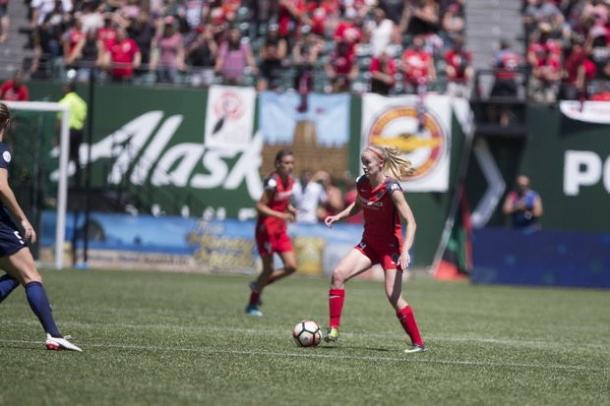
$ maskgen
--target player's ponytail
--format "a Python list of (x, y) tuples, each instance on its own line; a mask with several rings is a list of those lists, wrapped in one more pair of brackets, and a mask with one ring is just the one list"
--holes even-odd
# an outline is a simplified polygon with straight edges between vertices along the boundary
[(398, 180), (405, 180), (415, 173), (415, 169), (410, 161), (403, 158), (400, 151), (394, 147), (389, 147), (369, 146), (368, 149), (372, 151), (377, 156), (383, 160), (383, 171), (388, 175)]
[(3, 103), (0, 103), (0, 134), (5, 137), (8, 135), (8, 130), (10, 129), (11, 125), (11, 115), (7, 105)]

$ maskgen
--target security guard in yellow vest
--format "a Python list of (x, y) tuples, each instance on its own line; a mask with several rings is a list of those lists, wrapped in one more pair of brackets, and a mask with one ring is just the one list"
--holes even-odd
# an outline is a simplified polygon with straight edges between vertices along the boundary
[(80, 165), (79, 152), (80, 146), (83, 140), (83, 130), (85, 125), (87, 114), (87, 104), (75, 91), (75, 84), (71, 82), (63, 86), (64, 96), (59, 102), (59, 103), (68, 107), (69, 113), (69, 130), (70, 134), (69, 151), (69, 160), (75, 163), (76, 169), (76, 180), (77, 184), (80, 183)]

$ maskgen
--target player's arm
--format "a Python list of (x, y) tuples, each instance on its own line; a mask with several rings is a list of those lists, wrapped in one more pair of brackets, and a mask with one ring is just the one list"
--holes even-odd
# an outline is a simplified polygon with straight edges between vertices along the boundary
[(290, 212), (280, 212), (272, 209), (268, 206), (274, 190), (266, 189), (263, 194), (256, 204), (256, 208), (257, 212), (263, 215), (268, 216), (275, 217), (283, 220), (290, 221), (294, 220), (294, 215)]
[(348, 206), (343, 210), (337, 214), (332, 216), (327, 216), (324, 220), (325, 224), (330, 227), (334, 222), (342, 220), (342, 219), (350, 217), (358, 213), (362, 210), (362, 206), (358, 198)]
[(36, 234), (32, 226), (28, 220), (25, 214), (19, 205), (13, 192), (8, 182), (8, 171), (4, 168), (0, 168), (0, 199), (4, 205), (8, 208), (11, 213), (20, 224), (23, 229), (25, 239), (34, 242), (36, 241)]
[(417, 227), (414, 215), (410, 207), (407, 202), (401, 189), (397, 189), (392, 192), (391, 196), (392, 200), (402, 219), (406, 224), (406, 229), (405, 238), (400, 258), (401, 269), (406, 270), (411, 261), (409, 252), (412, 247), (414, 240), (416, 229)]

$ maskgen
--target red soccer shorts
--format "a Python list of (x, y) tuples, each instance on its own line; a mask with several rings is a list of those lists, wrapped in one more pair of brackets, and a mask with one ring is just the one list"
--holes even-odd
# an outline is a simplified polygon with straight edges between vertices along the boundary
[(376, 264), (380, 264), (384, 270), (397, 269), (402, 270), (399, 263), (400, 253), (400, 246), (397, 242), (378, 243), (374, 245), (364, 241), (361, 241), (355, 248), (370, 259), (373, 265)]
[(289, 237), (285, 231), (270, 233), (263, 229), (256, 232), (256, 240), (258, 251), (261, 256), (270, 256), (275, 252), (279, 253), (293, 251), (293, 246)]

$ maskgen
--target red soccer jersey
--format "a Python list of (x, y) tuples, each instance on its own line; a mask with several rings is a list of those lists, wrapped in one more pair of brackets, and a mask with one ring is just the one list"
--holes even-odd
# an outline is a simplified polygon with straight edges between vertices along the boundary
[[(265, 180), (264, 185), (265, 192), (270, 193), (271, 197), (268, 206), (272, 210), (280, 212), (287, 212), (293, 192), (294, 181), (292, 177), (289, 176), (285, 182), (282, 179), (277, 173), (274, 173)], [(286, 221), (275, 217), (261, 215), (259, 214), (257, 229), (260, 229), (261, 223), (266, 228), (266, 232), (270, 234), (284, 232), (287, 228)]]
[(112, 73), (114, 77), (125, 77), (130, 78), (133, 74), (133, 65), (132, 65), (135, 55), (140, 51), (134, 40), (127, 38), (120, 42), (116, 42), (111, 46), (109, 50), (111, 54), (112, 63), (118, 65), (112, 68)]
[(392, 178), (387, 177), (383, 183), (373, 188), (367, 176), (363, 175), (357, 181), (358, 200), (363, 208), (364, 220), (364, 231), (362, 240), (371, 245), (377, 246), (398, 241), (399, 246), (402, 246), (402, 226), (400, 216), (391, 197), (392, 192), (399, 190), (402, 194), (402, 189), (398, 181)]
[(428, 82), (429, 68), (429, 64), (432, 59), (432, 56), (424, 50), (417, 51), (412, 49), (408, 49), (403, 53), (402, 60), (405, 72), (405, 78), (407, 82), (415, 84), (423, 84)]

